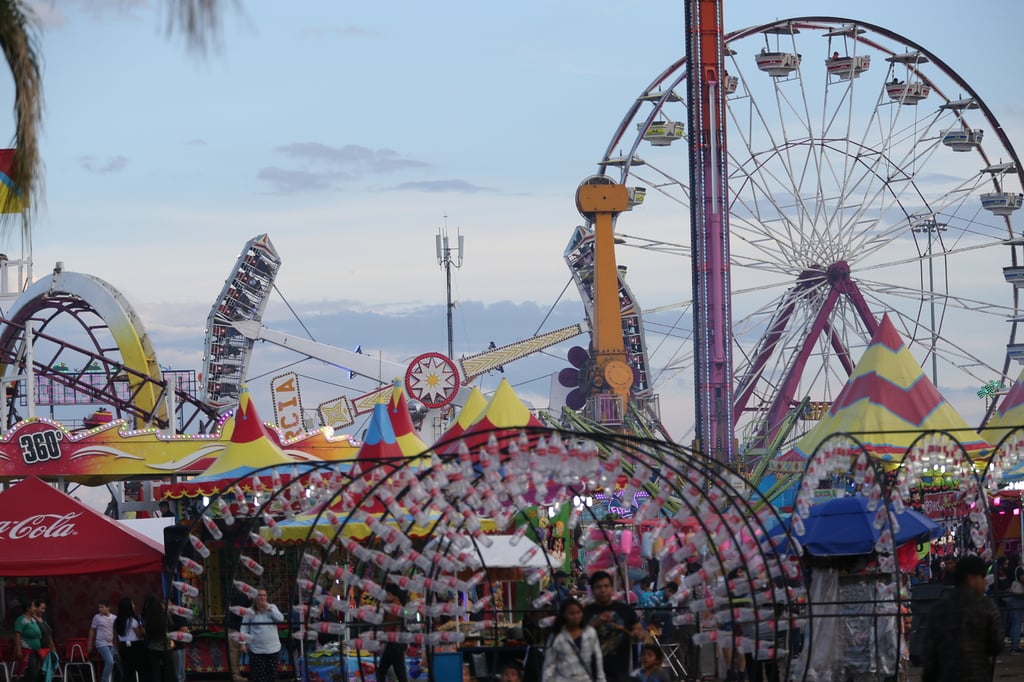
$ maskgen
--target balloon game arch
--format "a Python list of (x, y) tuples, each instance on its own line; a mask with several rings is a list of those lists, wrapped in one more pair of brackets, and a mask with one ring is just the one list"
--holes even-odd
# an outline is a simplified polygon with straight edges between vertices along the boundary
[[(671, 600), (674, 626), (700, 626), (691, 637), (696, 645), (712, 643), (789, 669), (789, 631), (804, 628), (805, 596), (798, 563), (780, 552), (782, 517), (731, 469), (678, 445), (615, 434), (583, 434), (541, 427), (478, 432), (440, 443), (414, 457), (268, 466), (221, 484), (192, 524), (179, 561), (182, 576), (172, 583), (179, 597), (171, 612), (186, 617), (200, 612), (200, 589), (211, 542), (230, 540), (239, 546), (237, 558), (220, 569), (231, 577), (220, 582), (243, 595), (254, 596), (267, 559), (291, 550), (296, 576), (293, 584), (272, 586), (279, 598), (287, 597), (289, 627), (303, 666), (310, 666), (309, 641), (335, 638), (365, 679), (374, 656), (388, 643), (406, 644), (424, 679), (436, 680), (432, 654), (471, 640), (496, 641), (511, 622), (527, 615), (545, 624), (554, 618), (553, 592), (545, 584), (567, 559), (550, 551), (535, 512), (569, 507), (567, 525), (575, 542), (590, 534), (602, 549), (587, 557), (588, 563), (607, 566), (622, 592), (628, 591), (629, 560), (645, 544), (659, 564), (659, 584), (678, 582), (680, 588)], [(612, 488), (641, 500), (631, 520), (631, 529), (642, 529), (642, 539), (599, 518), (588, 499)], [(491, 563), (496, 542), (512, 555), (511, 572)], [(383, 600), (390, 584), (412, 597), (406, 604), (394, 604)]]
[(984, 484), (985, 474), (992, 460), (971, 458), (962, 443), (949, 431), (921, 432), (907, 450), (896, 472), (891, 498), (893, 507), (898, 510), (915, 502), (915, 482), (918, 489), (942, 490), (946, 499), (942, 515), (951, 522), (956, 521), (958, 527), (948, 528), (946, 543), (958, 554), (976, 554), (987, 560), (991, 560), (994, 546), (993, 529), (991, 525), (989, 503)]
[(999, 491), (1005, 479), (1011, 477), (1019, 481), (1024, 473), (1022, 465), (1024, 461), (1024, 426), (1009, 427), (1006, 432), (1000, 437), (985, 465), (982, 479), (988, 491), (994, 494)]

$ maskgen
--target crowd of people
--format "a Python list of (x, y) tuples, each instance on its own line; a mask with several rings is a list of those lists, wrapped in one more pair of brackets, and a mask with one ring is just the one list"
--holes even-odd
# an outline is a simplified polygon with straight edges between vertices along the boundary
[[(576, 579), (560, 569), (552, 575), (550, 605), (557, 614), (552, 625), (541, 626), (543, 611), (528, 612), (523, 618), (523, 636), (528, 646), (526, 658), (506, 664), (499, 673), (502, 682), (667, 682), (665, 651), (677, 656), (681, 667), (694, 674), (699, 669), (698, 652), (692, 641), (696, 626), (674, 616), (690, 611), (688, 601), (700, 595), (677, 599), (679, 580), (696, 567), (687, 564), (675, 579), (659, 586), (650, 581), (637, 581), (619, 597), (612, 574), (600, 570)], [(991, 663), (1004, 646), (1018, 653), (1024, 612), (1024, 567), (1018, 559), (1002, 557), (989, 565), (976, 557), (947, 558), (913, 574), (913, 581), (949, 584), (949, 595), (933, 606), (928, 621), (924, 658), (924, 680), (973, 679), (959, 666), (949, 667), (950, 652), (956, 651), (958, 660)], [(187, 622), (171, 614), (166, 601), (153, 594), (145, 599), (140, 612), (131, 598), (122, 597), (114, 610), (109, 602), (100, 601), (90, 623), (85, 653), (103, 662), (99, 682), (185, 682), (185, 647), (170, 634), (177, 630), (188, 630)], [(247, 682), (240, 665), (241, 655), (248, 655), (250, 682), (275, 682), (281, 647), (278, 626), (286, 620), (278, 607), (268, 601), (267, 590), (260, 588), (253, 602), (237, 598), (228, 623), (229, 660), (232, 682)], [(51, 682), (54, 660), (53, 631), (46, 619), (46, 602), (30, 601), (14, 624), (14, 650), (20, 682)], [(727, 680), (765, 681), (779, 678), (772, 661), (757, 661), (718, 642)], [(382, 682), (392, 675), (400, 682), (408, 680), (405, 645), (390, 642), (379, 655), (376, 678)], [(743, 585), (750, 579), (738, 568), (727, 577), (725, 585)], [(405, 594), (389, 583), (387, 601), (404, 604)], [(721, 628), (749, 638), (745, 625), (724, 623)], [(745, 595), (738, 593), (730, 601), (730, 608), (740, 606)], [(385, 630), (402, 626), (398, 621), (380, 626)], [(779, 649), (794, 649), (791, 643), (780, 643)]]
[[(99, 600), (96, 614), (92, 617), (83, 653), (85, 657), (97, 656), (101, 662), (100, 682), (177, 682), (185, 682), (185, 648), (168, 635), (174, 630), (189, 630), (184, 619), (169, 615), (166, 601), (154, 594), (145, 599), (141, 613), (131, 598), (122, 596), (114, 612), (109, 601)], [(14, 636), (15, 674), (21, 682), (51, 682), (63, 662), (54, 646), (53, 629), (46, 619), (46, 602), (34, 599), (26, 604), (23, 613), (14, 621)]]
[(21, 671), (26, 682), (35, 682), (52, 678), (52, 669), (57, 654), (53, 651), (53, 631), (45, 616), (47, 606), (45, 601), (37, 599), (27, 603), (22, 614), (15, 619), (13, 644), (16, 664)]
[[(671, 679), (665, 666), (666, 643), (689, 675), (696, 675), (700, 666), (692, 639), (696, 628), (674, 624), (672, 614), (687, 610), (686, 600), (674, 599), (679, 585), (673, 581), (659, 587), (637, 580), (622, 600), (615, 599), (612, 575), (600, 570), (589, 577), (589, 594), (568, 582), (568, 575), (559, 571), (552, 580), (553, 604), (559, 609), (553, 627), (540, 635), (529, 636), (530, 627), (523, 628), (535, 662), (541, 658), (541, 667), (520, 666), (504, 682), (633, 682), (660, 682)], [(975, 556), (938, 560), (931, 569), (915, 574), (915, 583), (924, 580), (949, 585), (948, 593), (933, 605), (924, 632), (923, 680), (927, 682), (990, 680), (996, 656), (1007, 646), (1014, 652), (1020, 652), (1021, 621), (1024, 617), (1024, 565), (1012, 558), (1002, 558), (990, 564)], [(730, 650), (728, 643), (718, 642), (726, 680), (778, 680), (781, 671), (776, 661), (762, 660)], [(726, 585), (743, 584), (748, 577), (739, 568), (727, 577)], [(742, 626), (725, 623), (722, 628), (750, 638), (749, 624)], [(777, 642), (779, 650), (799, 651), (799, 641)], [(742, 594), (729, 601), (733, 607), (742, 602)], [(524, 626), (537, 620), (526, 616)]]
[[(581, 574), (573, 584), (569, 574), (561, 570), (555, 572), (550, 587), (551, 605), (558, 610), (553, 625), (546, 629), (539, 626), (541, 613), (532, 612), (524, 615), (524, 638), (528, 646), (525, 662), (514, 664), (502, 682), (634, 682), (666, 682), (671, 679), (666, 664), (666, 649), (678, 657), (682, 668), (693, 672), (697, 671), (696, 650), (692, 642), (695, 626), (675, 624), (674, 615), (688, 610), (689, 600), (676, 600), (680, 580), (698, 564), (687, 564), (676, 579), (659, 586), (648, 581), (638, 580), (619, 598), (615, 591), (615, 581), (610, 573), (599, 569), (588, 577)], [(740, 655), (735, 658), (738, 666), (745, 657)]]

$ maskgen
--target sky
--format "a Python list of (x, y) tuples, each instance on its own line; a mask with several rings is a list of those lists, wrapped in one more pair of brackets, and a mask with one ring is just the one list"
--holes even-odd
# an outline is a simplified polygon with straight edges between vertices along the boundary
[[(45, 203), (38, 208), (33, 237), (35, 275), (44, 278), (55, 263), (105, 279), (125, 294), (141, 314), (164, 366), (200, 368), (205, 319), (244, 242), (267, 232), (284, 261), (266, 323), (301, 333), (294, 311), (317, 340), (401, 360), (446, 347), (445, 277), (435, 258), (434, 239), (440, 227), (465, 236), (464, 261), (452, 274), (456, 355), (470, 354), (583, 319), (583, 311), (561, 254), (579, 219), (573, 198), (579, 182), (594, 173), (613, 132), (638, 94), (684, 51), (684, 3), (677, 0), (495, 3), (397, 1), (386, 6), (313, 0), (297, 3), (242, 3), (226, 12), (219, 46), (204, 57), (188, 53), (181, 38), (165, 35), (165, 4), (140, 0), (45, 0), (34, 3), (40, 16), (45, 105), (42, 154), (45, 165)], [(1014, 140), (1024, 133), (1024, 105), (1018, 84), (1024, 4), (983, 0), (973, 4), (936, 0), (924, 13), (911, 3), (868, 1), (857, 3), (731, 1), (724, 3), (728, 31), (786, 17), (839, 15), (887, 27), (942, 56), (980, 93)], [(691, 279), (670, 256), (624, 251), (641, 308), (652, 309), (678, 302), (672, 279)], [(686, 434), (693, 397), (688, 380), (668, 371), (659, 391), (669, 431)], [(549, 373), (564, 365), (564, 346), (542, 362), (506, 373), (529, 400), (543, 403)], [(300, 366), (309, 405), (354, 385), (316, 362)], [(260, 346), (253, 357), (252, 386), (257, 399), (290, 355)], [(630, 216), (630, 233), (645, 232), (640, 209)], [(11, 89), (0, 87), (0, 112), (10, 109)], [(678, 216), (679, 241), (685, 241), (687, 215)], [(484, 389), (493, 389), (501, 375), (484, 377)]]

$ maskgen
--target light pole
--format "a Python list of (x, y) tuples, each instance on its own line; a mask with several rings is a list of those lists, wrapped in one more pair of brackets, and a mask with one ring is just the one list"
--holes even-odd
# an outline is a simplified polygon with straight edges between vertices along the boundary
[(936, 315), (935, 303), (934, 280), (933, 235), (946, 230), (946, 225), (938, 222), (931, 216), (911, 226), (911, 231), (915, 233), (927, 233), (927, 249), (926, 254), (928, 261), (929, 287), (930, 315), (931, 333), (932, 333), (931, 346), (932, 381), (938, 389), (936, 348), (937, 342)]
[[(447, 315), (447, 326), (448, 358), (454, 360), (453, 341), (453, 311), (451, 280), (451, 267), (460, 268), (463, 261), (464, 236), (457, 233), (457, 248), (451, 249), (446, 224), (445, 228), (440, 228), (436, 238), (436, 252), (438, 264), (445, 269), (447, 301), (446, 311)], [(447, 215), (444, 220), (447, 224)]]

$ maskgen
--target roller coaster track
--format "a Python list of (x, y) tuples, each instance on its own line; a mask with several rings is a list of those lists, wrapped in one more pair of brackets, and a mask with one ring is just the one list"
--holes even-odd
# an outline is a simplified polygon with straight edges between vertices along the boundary
[[(165, 379), (157, 379), (143, 372), (98, 353), (70, 343), (41, 331), (33, 331), (33, 349), (43, 348), (39, 341), (47, 342), (42, 353), (33, 350), (31, 366), (36, 377), (45, 377), (55, 384), (89, 396), (99, 403), (112, 405), (118, 412), (134, 416), (137, 423), (163, 429), (170, 427), (166, 409), (166, 401), (170, 383)], [(174, 388), (175, 411), (179, 417), (178, 430), (205, 432), (217, 421), (217, 410), (184, 390)], [(22, 344), (0, 344), (0, 364), (17, 368), (23, 376), (26, 365), (27, 345)], [(84, 369), (63, 371), (56, 369), (62, 361), (62, 357), (71, 353), (88, 359)], [(0, 326), (5, 337), (12, 335), (24, 339), (26, 326), (0, 317)], [(24, 396), (24, 379), (14, 391), (8, 390), (7, 398), (12, 403), (19, 397)], [(139, 400), (139, 396), (149, 393), (158, 397), (155, 401)]]

